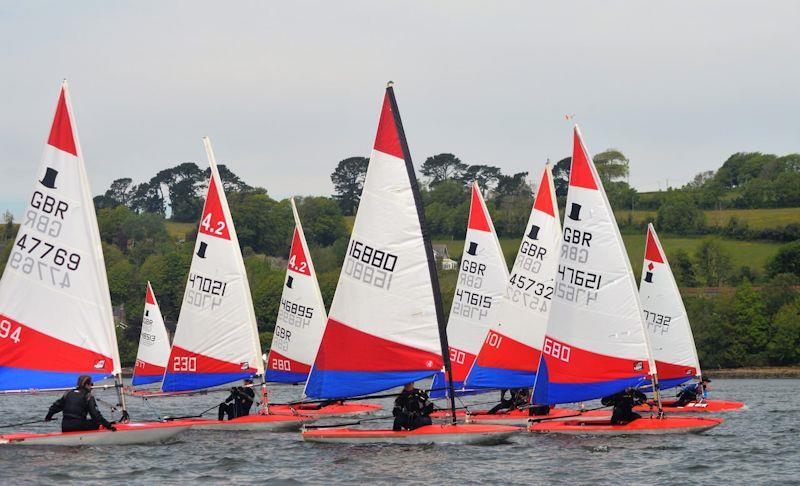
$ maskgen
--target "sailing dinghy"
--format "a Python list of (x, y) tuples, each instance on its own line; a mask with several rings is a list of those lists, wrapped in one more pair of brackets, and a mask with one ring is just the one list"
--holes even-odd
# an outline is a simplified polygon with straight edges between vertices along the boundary
[[(243, 379), (264, 378), (264, 369), (256, 319), (246, 272), (237, 236), (210, 142), (206, 136), (203, 140), (209, 161), (211, 173), (185, 292), (168, 362), (162, 385), (162, 392), (169, 393), (204, 390)], [(297, 430), (307, 417), (268, 413), (265, 388), (262, 383), (261, 396), (264, 406), (258, 415), (247, 416), (225, 421), (202, 419), (193, 420), (195, 428), (207, 428), (237, 430), (270, 430), (274, 431)]]
[[(105, 265), (97, 221), (70, 101), (68, 86), (65, 80), (61, 87), (52, 127), (45, 147), (36, 182), (0, 283), (0, 391), (16, 393), (71, 390), (80, 375), (90, 375), (95, 382), (113, 378), (124, 420), (127, 414), (122, 387), (121, 368)], [(177, 421), (172, 423), (134, 423), (118, 424), (116, 433), (107, 430), (61, 433), (21, 433), (0, 435), (0, 444), (41, 445), (103, 445), (157, 442), (172, 438), (187, 428), (186, 422)]]
[[(170, 344), (163, 318), (150, 282), (148, 280), (146, 289), (145, 304), (138, 350), (131, 383), (133, 387), (161, 382), (165, 371), (170, 352)], [(126, 391), (131, 395), (148, 394), (149, 390), (134, 390)]]
[[(473, 183), (471, 190), (471, 202), (466, 234), (464, 251), (461, 258), (457, 283), (447, 324), (450, 359), (456, 393), (467, 393), (472, 391), (464, 388), (464, 383), (492, 324), (497, 320), (498, 312), (508, 280), (508, 270), (499, 241), (483, 197), (477, 183)], [(435, 398), (447, 396), (448, 387), (444, 372), (436, 374), (432, 383), (430, 396)]]
[[(316, 360), (306, 383), (305, 396), (318, 399), (343, 399), (387, 390), (432, 376), (443, 368), (447, 374), (452, 373), (444, 317), (432, 248), (426, 227), (419, 189), (391, 83), (386, 88), (376, 137), (351, 238)], [(505, 425), (456, 424), (453, 379), (448, 379), (451, 414), (449, 422), (421, 427), (412, 431), (370, 430), (347, 428), (307, 428), (302, 434), (304, 440), (324, 442), (443, 443), (492, 443), (504, 440), (519, 429)]]
[[(267, 382), (294, 384), (305, 382), (317, 353), (327, 320), (326, 310), (307, 243), (294, 199), (290, 198), (295, 224), (285, 280), (272, 342), (265, 367), (265, 378)], [(326, 415), (348, 415), (372, 412), (381, 409), (380, 405), (371, 404), (335, 402), (331, 403), (303, 403), (270, 405), (270, 414), (294, 414), (298, 412), (311, 416)]]
[[(701, 369), (693, 336), (687, 313), (675, 279), (665, 253), (655, 230), (650, 223), (647, 232), (643, 267), (639, 292), (655, 361), (659, 372), (659, 386), (661, 390), (676, 387), (688, 381), (701, 378)], [(691, 402), (683, 406), (677, 406), (675, 401), (662, 401), (663, 410), (674, 413), (716, 412), (739, 409), (745, 405), (741, 402), (705, 399), (698, 402)], [(636, 408), (640, 411), (649, 410), (650, 406), (644, 405)]]
[[(532, 400), (539, 404), (558, 404), (596, 399), (611, 395), (630, 387), (641, 387), (653, 384), (658, 399), (658, 375), (645, 327), (644, 317), (632, 270), (612, 211), (596, 169), (583, 143), (579, 129), (575, 125), (572, 158), (563, 235), (557, 270), (554, 294)], [(701, 432), (719, 424), (722, 420), (697, 418), (673, 418), (660, 415), (638, 419), (623, 425), (613, 425), (608, 421), (589, 422), (581, 420), (539, 422), (528, 427), (535, 432), (624, 434)]]

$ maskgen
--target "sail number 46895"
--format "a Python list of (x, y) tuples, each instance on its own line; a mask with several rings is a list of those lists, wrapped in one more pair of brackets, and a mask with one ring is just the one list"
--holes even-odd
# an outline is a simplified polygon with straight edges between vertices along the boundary
[(7, 339), (14, 342), (15, 344), (19, 344), (21, 333), (21, 325), (14, 326), (9, 320), (3, 319), (0, 323), (0, 339)]

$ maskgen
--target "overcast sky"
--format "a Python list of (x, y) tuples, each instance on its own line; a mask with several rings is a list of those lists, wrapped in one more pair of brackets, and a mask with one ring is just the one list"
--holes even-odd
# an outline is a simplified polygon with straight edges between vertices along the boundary
[(506, 173), (525, 171), (538, 174), (547, 158), (557, 160), (571, 153), (570, 124), (563, 115), (575, 113), (591, 152), (617, 147), (631, 159), (631, 184), (643, 191), (686, 183), (698, 171), (716, 168), (736, 151), (760, 151), (781, 154), (800, 151), (800, 1), (643, 2), (639, 1), (533, 2), (408, 1), (320, 2), (32, 2), (1, 2), (0, 7), (0, 212), (7, 207), (19, 215), (31, 188), (53, 114), (60, 79), (68, 78), (93, 194), (102, 193), (113, 179), (128, 176), (138, 182), (182, 161), (206, 164), (200, 137), (210, 135), (218, 158), (252, 185), (265, 186), (273, 197), (331, 193), (330, 174), (339, 160), (352, 155), (369, 155), (386, 80), (393, 80), (415, 164), (436, 153), (453, 152), (467, 163), (497, 165)]

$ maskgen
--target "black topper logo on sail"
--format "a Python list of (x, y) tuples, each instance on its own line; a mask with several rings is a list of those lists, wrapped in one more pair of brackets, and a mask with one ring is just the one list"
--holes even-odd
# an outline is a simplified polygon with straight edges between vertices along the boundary
[(290, 274), (288, 277), (287, 275), (286, 287), (291, 289), (293, 284), (293, 278)]
[(572, 203), (571, 205), (570, 212), (568, 216), (571, 219), (575, 221), (580, 221), (580, 217), (581, 205), (576, 203)]
[(538, 238), (538, 234), (540, 230), (540, 227), (536, 225), (532, 225), (527, 237), (533, 240), (537, 240)]
[(652, 271), (654, 269), (654, 265), (651, 261), (648, 266), (648, 270), (645, 275), (644, 281), (648, 283), (652, 283), (653, 274)]
[(56, 179), (58, 175), (58, 171), (50, 167), (46, 167), (46, 172), (43, 178), (39, 182), (44, 186), (50, 189), (56, 189), (55, 182), (56, 184)]
[(467, 251), (468, 254), (472, 256), (476, 256), (477, 252), (478, 244), (475, 242), (470, 242), (469, 247)]
[(207, 243), (201, 241), (197, 252), (197, 256), (204, 259), (206, 258)]

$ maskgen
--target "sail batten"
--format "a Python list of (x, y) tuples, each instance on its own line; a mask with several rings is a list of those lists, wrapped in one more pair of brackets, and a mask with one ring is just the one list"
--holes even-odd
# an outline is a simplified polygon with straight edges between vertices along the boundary
[(113, 315), (98, 226), (66, 80), (60, 89), (53, 121), (37, 174), (37, 178), (0, 284), (0, 390), (50, 389), (74, 386), (78, 375), (90, 375), (95, 381), (121, 374)]

